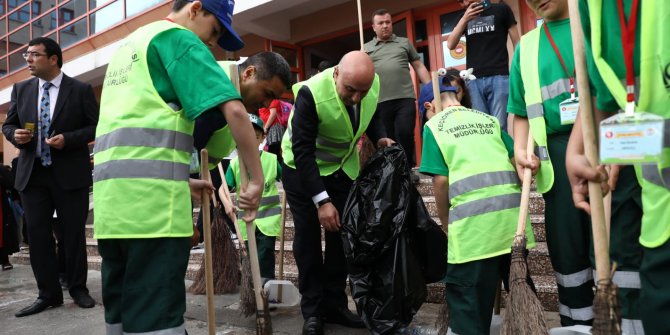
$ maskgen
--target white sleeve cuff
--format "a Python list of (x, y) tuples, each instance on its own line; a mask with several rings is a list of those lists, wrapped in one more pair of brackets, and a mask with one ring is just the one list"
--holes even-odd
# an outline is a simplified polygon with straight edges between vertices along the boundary
[(329, 197), (327, 191), (322, 191), (322, 192), (312, 197), (312, 200), (315, 205), (317, 205), (320, 201)]

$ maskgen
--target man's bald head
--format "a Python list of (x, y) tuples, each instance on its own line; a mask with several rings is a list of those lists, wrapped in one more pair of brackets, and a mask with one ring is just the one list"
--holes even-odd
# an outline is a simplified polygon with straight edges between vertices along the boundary
[(344, 55), (337, 67), (335, 68), (334, 77), (338, 95), (345, 105), (350, 106), (358, 104), (367, 94), (371, 87), (375, 77), (374, 66), (372, 61), (366, 53), (359, 51), (353, 51)]

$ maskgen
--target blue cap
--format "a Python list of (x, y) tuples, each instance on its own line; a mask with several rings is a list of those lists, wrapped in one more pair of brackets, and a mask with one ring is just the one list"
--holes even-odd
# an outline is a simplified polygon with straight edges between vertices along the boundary
[(234, 0), (200, 0), (204, 9), (215, 15), (218, 20), (223, 26), (227, 30), (218, 41), (218, 45), (222, 48), (229, 51), (236, 51), (244, 47), (244, 43), (237, 33), (232, 29), (232, 20), (235, 2)]
[[(433, 88), (430, 83), (423, 86), (420, 92), (419, 99), (418, 103), (421, 114), (425, 114), (425, 110), (424, 103), (427, 102), (432, 102), (433, 99), (434, 101)], [(441, 82), (440, 85), (440, 93), (447, 92), (452, 92), (456, 93), (458, 90), (458, 88), (454, 86), (448, 86)], [(446, 81), (446, 77), (444, 77), (443, 81)]]

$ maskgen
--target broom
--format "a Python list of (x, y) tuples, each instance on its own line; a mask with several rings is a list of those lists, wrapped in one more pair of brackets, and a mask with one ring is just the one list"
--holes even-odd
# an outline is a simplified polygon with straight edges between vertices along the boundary
[[(260, 269), (258, 258), (258, 253), (255, 235), (255, 225), (254, 220), (250, 222), (246, 222), (247, 235), (249, 246), (249, 258), (251, 262), (251, 271), (255, 295), (256, 309), (256, 334), (263, 335), (272, 335), (272, 325), (268, 305), (268, 294), (263, 290), (261, 282)], [(243, 160), (240, 157), (239, 162), (242, 189), (246, 188), (248, 181), (248, 174)]]
[[(280, 244), (280, 250), (279, 259), (280, 257), (279, 266), (279, 280), (284, 280), (284, 255), (285, 231), (286, 209), (286, 195), (285, 190), (281, 201), (281, 221)], [(283, 302), (283, 285), (279, 285), (277, 292), (277, 298), (278, 302)]]
[[(528, 272), (525, 254), (527, 241), (525, 232), (529, 202), (532, 173), (531, 169), (524, 167), (521, 200), (516, 234), (512, 245), (510, 274), (509, 279), (510, 291), (506, 298), (506, 302), (501, 334), (506, 335), (525, 335), (548, 334), (542, 306), (536, 294), (531, 289), (526, 280)], [(527, 145), (527, 156), (530, 161), (534, 148), (534, 138), (529, 130)]]
[[(621, 334), (621, 319), (618, 301), (618, 286), (611, 281), (609, 250), (602, 191), (598, 182), (588, 182), (590, 205), (597, 278), (597, 287), (593, 305), (594, 318), (591, 332), (595, 335), (604, 335)], [(570, 0), (569, 5), (569, 13), (576, 73), (580, 96), (579, 102), (580, 106), (580, 119), (582, 127), (585, 154), (591, 166), (595, 168), (598, 162), (598, 149), (595, 135), (591, 96), (584, 53), (584, 45), (581, 27), (581, 21), (576, 0)]]
[[(203, 217), (203, 227), (205, 247), (205, 269), (206, 281), (207, 307), (207, 311), (208, 335), (214, 335), (216, 331), (216, 326), (213, 296), (213, 273), (212, 258), (213, 254), (212, 250), (211, 237), (210, 206), (210, 194), (209, 190), (203, 190), (201, 198), (202, 202), (201, 210)], [(201, 178), (206, 180), (210, 180), (207, 166), (204, 162), (208, 162), (208, 154), (207, 149), (201, 149), (201, 156)]]
[[(230, 293), (234, 291), (240, 283), (239, 255), (230, 237), (230, 231), (225, 222), (224, 217), (223, 209), (217, 201), (214, 205), (212, 229), (213, 247), (213, 259), (219, 260), (213, 263), (214, 289), (214, 294), (221, 294)], [(205, 259), (203, 258), (200, 268), (196, 274), (194, 281), (189, 290), (192, 294), (205, 294)], [(232, 210), (232, 202), (228, 199), (226, 202), (220, 195), (226, 211), (230, 208), (230, 213), (234, 213)], [(221, 179), (226, 179), (223, 175)]]
[[(249, 253), (242, 239), (240, 227), (237, 222), (237, 216), (233, 214), (233, 226), (235, 226), (235, 234), (237, 234), (240, 251), (240, 271), (241, 275), (240, 298), (240, 310), (245, 317), (252, 315), (256, 309), (256, 303), (254, 294), (254, 290), (251, 271), (251, 261), (249, 258)], [(238, 93), (240, 90), (240, 80), (239, 69), (237, 68), (237, 64), (230, 64), (229, 70), (230, 76), (230, 80)], [(240, 157), (240, 173), (244, 182), (247, 179), (246, 170), (242, 168), (242, 157)], [(228, 187), (225, 183), (225, 178), (222, 178), (224, 183), (223, 186), (224, 192), (228, 192)], [(258, 257), (256, 257), (256, 264), (258, 264)], [(255, 243), (255, 235), (251, 234), (254, 238)], [(228, 199), (232, 199), (229, 195)]]

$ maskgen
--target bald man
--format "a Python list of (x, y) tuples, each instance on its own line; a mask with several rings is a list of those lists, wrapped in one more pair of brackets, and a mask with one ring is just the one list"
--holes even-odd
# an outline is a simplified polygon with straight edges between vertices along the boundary
[[(282, 148), (284, 155), (283, 184), (294, 220), (295, 230), (293, 249), (299, 273), (299, 288), (302, 295), (301, 308), (304, 319), (303, 334), (323, 334), (323, 322), (335, 323), (354, 328), (365, 327), (360, 318), (349, 310), (345, 289), (347, 271), (340, 233), (340, 218), (350, 188), (360, 169), (356, 142), (364, 133), (379, 146), (389, 146), (395, 142), (386, 137), (383, 125), (375, 112), (379, 91), (379, 80), (371, 60), (365, 53), (355, 51), (346, 54), (337, 66), (324, 70), (308, 80), (294, 85), (293, 92), (296, 97), (294, 108), (289, 119), (289, 125), (282, 142)], [(325, 257), (321, 251), (321, 226), (325, 231)]]

